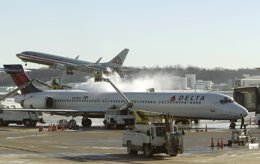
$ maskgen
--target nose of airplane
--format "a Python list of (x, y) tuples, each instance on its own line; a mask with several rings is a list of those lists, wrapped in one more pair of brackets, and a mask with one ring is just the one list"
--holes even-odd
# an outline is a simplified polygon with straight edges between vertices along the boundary
[(22, 54), (20, 53), (15, 55), (18, 56), (16, 57), (20, 58)]
[(237, 111), (238, 111), (241, 116), (241, 113), (244, 117), (248, 115), (248, 110), (244, 107), (238, 104), (236, 104), (238, 109)]

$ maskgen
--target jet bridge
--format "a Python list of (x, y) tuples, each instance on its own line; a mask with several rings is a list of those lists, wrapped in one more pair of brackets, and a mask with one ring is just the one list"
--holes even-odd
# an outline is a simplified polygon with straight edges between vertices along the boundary
[(255, 112), (256, 118), (256, 122), (259, 126), (260, 124), (260, 87), (238, 87), (240, 88), (235, 88), (233, 93), (233, 97), (235, 101), (246, 108), (250, 112)]

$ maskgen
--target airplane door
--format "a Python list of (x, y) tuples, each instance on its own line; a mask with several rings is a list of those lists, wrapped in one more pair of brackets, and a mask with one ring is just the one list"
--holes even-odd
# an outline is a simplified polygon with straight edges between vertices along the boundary
[(216, 105), (212, 104), (210, 106), (210, 112), (215, 112), (215, 106)]

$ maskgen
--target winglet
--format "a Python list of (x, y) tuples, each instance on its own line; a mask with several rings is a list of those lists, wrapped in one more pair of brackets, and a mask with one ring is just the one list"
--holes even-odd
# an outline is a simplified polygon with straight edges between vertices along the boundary
[(78, 54), (75, 59), (78, 60), (79, 56)]

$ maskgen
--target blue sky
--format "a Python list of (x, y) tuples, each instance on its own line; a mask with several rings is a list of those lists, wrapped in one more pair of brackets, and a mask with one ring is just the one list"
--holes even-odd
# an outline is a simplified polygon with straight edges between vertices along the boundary
[[(125, 66), (149, 67), (158, 66), (181, 65), (185, 67), (191, 65), (206, 68), (222, 67), (231, 69), (260, 67), (260, 1), (256, 0), (178, 0), (133, 0), (129, 1), (119, 0), (79, 0), (75, 1), (63, 0), (50, 1), (50, 0), (41, 1), (27, 0), (22, 1), (16, 0), (9, 0), (7, 1), (0, 1), (0, 55), (1, 57), (0, 64), (6, 64), (23, 63), (14, 55), (21, 52), (29, 50), (50, 53), (70, 57), (75, 57), (80, 54), (80, 59), (95, 62), (99, 57), (103, 57), (102, 62), (107, 61), (125, 48), (129, 48), (130, 51), (125, 62)], [(28, 67), (39, 67), (42, 65), (28, 64)]]

